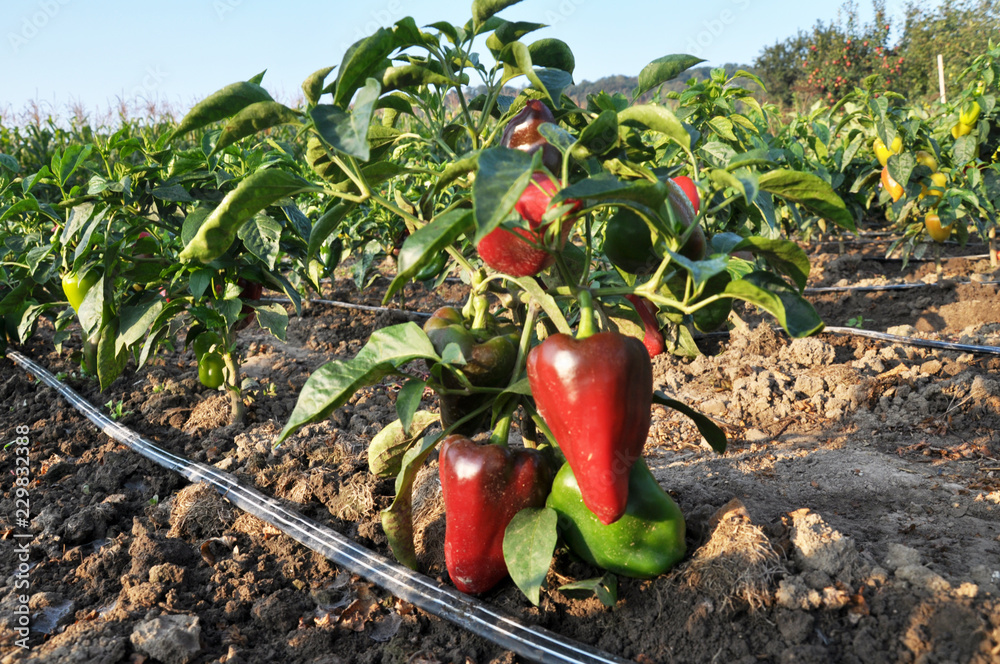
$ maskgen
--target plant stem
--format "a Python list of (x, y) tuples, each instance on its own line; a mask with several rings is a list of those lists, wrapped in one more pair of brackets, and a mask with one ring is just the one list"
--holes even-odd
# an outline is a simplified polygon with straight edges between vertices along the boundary
[(580, 289), (577, 296), (579, 301), (580, 311), (580, 319), (576, 339), (585, 339), (595, 333), (593, 299), (590, 291), (586, 289)]

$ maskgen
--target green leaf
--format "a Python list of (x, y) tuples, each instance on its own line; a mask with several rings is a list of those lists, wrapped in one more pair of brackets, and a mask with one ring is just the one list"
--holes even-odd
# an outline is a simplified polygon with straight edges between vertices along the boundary
[(670, 254), (673, 262), (678, 264), (690, 273), (694, 288), (699, 288), (710, 279), (716, 275), (726, 271), (728, 262), (727, 257), (722, 256), (705, 260), (693, 261), (681, 255), (671, 251)]
[(209, 157), (242, 139), (267, 129), (284, 124), (300, 122), (301, 118), (300, 113), (276, 101), (261, 101), (248, 105), (237, 112), (225, 125)]
[(338, 229), (342, 221), (350, 211), (354, 209), (355, 204), (347, 202), (339, 202), (332, 207), (318, 219), (313, 226), (308, 238), (307, 261), (315, 257), (329, 236)]
[(673, 54), (656, 59), (645, 66), (641, 71), (638, 78), (638, 84), (633, 93), (633, 99), (675, 78), (684, 71), (704, 61), (703, 59), (684, 54)]
[(535, 607), (540, 604), (540, 589), (544, 582), (551, 564), (553, 554), (558, 538), (557, 528), (558, 516), (554, 509), (547, 508), (525, 508), (515, 514), (505, 530), (503, 542), (503, 552), (508, 571), (513, 581)]
[(8, 155), (0, 153), (0, 168), (7, 170), (10, 174), (15, 175), (20, 172), (20, 167), (16, 159)]
[(17, 215), (27, 212), (37, 212), (40, 210), (39, 205), (33, 194), (27, 194), (26, 197), (18, 200), (0, 214), (0, 222), (4, 221)]
[(494, 31), (492, 35), (487, 39), (487, 45), (496, 52), (502, 50), (502, 47), (514, 41), (518, 40), (525, 35), (548, 26), (544, 24), (528, 22), (517, 22), (503, 21)]
[(150, 329), (165, 304), (162, 299), (156, 298), (133, 306), (124, 306), (120, 311), (119, 334), (116, 340), (115, 351), (116, 355), (129, 348), (143, 338)]
[(904, 152), (899, 154), (891, 154), (887, 162), (887, 167), (892, 178), (905, 189), (909, 183), (913, 170), (917, 164), (915, 156), (909, 152)]
[(377, 382), (387, 375), (396, 371), (399, 366), (415, 359), (439, 359), (427, 336), (419, 326), (411, 322), (376, 330), (356, 357), (347, 361), (336, 360), (323, 365), (310, 376), (300, 394), (292, 414), (279, 435), (275, 445), (279, 444), (304, 425), (325, 419), (335, 410), (348, 401), (358, 389)]
[(472, 18), (474, 27), (477, 31), (486, 21), (497, 13), (508, 7), (518, 3), (521, 0), (473, 0), (472, 7)]
[(575, 68), (575, 59), (571, 48), (563, 41), (554, 38), (538, 39), (527, 47), (534, 66), (555, 69), (572, 74)]
[(281, 341), (285, 341), (288, 322), (288, 315), (283, 306), (277, 303), (266, 303), (262, 304), (254, 305), (256, 319), (261, 328), (266, 330)]
[(317, 105), (324, 88), (326, 78), (337, 66), (331, 66), (322, 68), (314, 72), (304, 80), (301, 86), (305, 97), (309, 105)]
[(373, 438), (368, 448), (368, 462), (370, 472), (379, 477), (386, 477), (397, 476), (401, 470), (404, 455), (427, 428), (439, 421), (439, 414), (428, 411), (418, 411), (412, 415), (412, 420), (408, 431), (403, 429), (403, 423), (398, 419), (387, 425), (377, 434)]
[(725, 433), (709, 418), (685, 404), (667, 396), (663, 392), (655, 391), (653, 397), (653, 402), (674, 409), (690, 418), (695, 424), (702, 436), (717, 453), (721, 454), (725, 453), (727, 446), (727, 439)]
[(427, 382), (419, 379), (411, 379), (404, 384), (397, 394), (395, 408), (404, 432), (411, 433), (410, 429), (414, 414), (419, 406)]
[(482, 151), (478, 157), (478, 172), (473, 187), (474, 216), (476, 225), (475, 244), (480, 241), (500, 224), (512, 211), (517, 201), (531, 180), (534, 161), (532, 155), (519, 150), (499, 147)]
[(252, 220), (242, 226), (237, 234), (249, 251), (267, 265), (269, 269), (274, 270), (279, 252), (279, 245), (282, 229), (281, 224), (266, 214), (256, 214)]
[(617, 577), (609, 573), (600, 577), (573, 582), (559, 587), (559, 591), (570, 598), (586, 598), (595, 595), (607, 608), (613, 608), (617, 602)]
[(215, 122), (228, 118), (247, 106), (257, 102), (274, 100), (270, 94), (258, 84), (250, 82), (238, 82), (227, 86), (209, 96), (193, 107), (181, 121), (177, 127), (170, 135), (166, 142), (171, 142), (177, 137)]
[(75, 172), (86, 160), (90, 155), (93, 150), (93, 146), (89, 144), (84, 145), (74, 144), (66, 148), (63, 153), (55, 153), (52, 158), (51, 170), (58, 183), (61, 187), (65, 187), (72, 176)]
[(97, 370), (101, 391), (108, 389), (111, 385), (121, 374), (125, 369), (129, 355), (126, 351), (116, 352), (117, 343), (114, 325), (106, 325), (101, 331), (97, 349)]
[(779, 277), (769, 272), (755, 271), (741, 279), (730, 282), (725, 291), (726, 295), (749, 302), (771, 313), (791, 337), (800, 338), (819, 332), (825, 326), (812, 304), (803, 298), (795, 288)]
[[(454, 82), (446, 76), (432, 70), (427, 67), (415, 64), (407, 64), (409, 65), (393, 66), (386, 69), (382, 78), (383, 91), (387, 92), (393, 90), (405, 89), (422, 85), (433, 85), (443, 89), (451, 88)], [(468, 76), (464, 75), (464, 83), (468, 83)]]
[(689, 150), (691, 146), (691, 137), (680, 121), (670, 109), (664, 106), (654, 105), (637, 105), (625, 109), (618, 114), (618, 124), (638, 125), (663, 134), (680, 145), (684, 150)]
[(345, 111), (336, 106), (320, 105), (310, 110), (310, 116), (314, 121), (318, 134), (335, 150), (363, 161), (368, 161), (370, 157), (370, 146), (368, 138), (369, 128), (375, 104), (380, 94), (381, 86), (377, 80), (369, 78), (359, 94), (351, 111)]
[(747, 250), (758, 256), (762, 257), (774, 268), (790, 277), (801, 290), (805, 288), (810, 270), (810, 265), (808, 257), (804, 250), (793, 241), (781, 239), (770, 239), (754, 236), (743, 240), (732, 249), (733, 252)]
[(605, 110), (584, 128), (572, 149), (572, 155), (583, 162), (590, 157), (603, 155), (619, 145), (618, 113), (612, 110)]
[(390, 507), (382, 511), (381, 516), (383, 528), (395, 557), (402, 564), (416, 570), (417, 562), (413, 537), (412, 508), (412, 486), (417, 473), (431, 451), (437, 443), (441, 433), (425, 436), (420, 445), (409, 448), (403, 457), (402, 466), (396, 481), (396, 495)]
[(761, 189), (796, 203), (817, 215), (851, 231), (856, 230), (853, 216), (843, 201), (828, 183), (814, 174), (784, 169), (779, 169), (760, 175), (758, 183)]
[(387, 303), (396, 292), (412, 280), (422, 267), (446, 250), (458, 237), (472, 229), (474, 225), (471, 211), (463, 209), (454, 209), (440, 215), (429, 223), (408, 236), (404, 241), (399, 253), (397, 264), (397, 273), (387, 290), (382, 303)]
[(364, 85), (368, 85), (365, 81), (377, 74), (388, 56), (396, 47), (396, 39), (391, 29), (379, 28), (376, 32), (352, 45), (345, 54), (334, 87), (334, 105), (342, 109), (346, 109), (357, 90)]
[(177, 184), (173, 185), (154, 187), (150, 192), (151, 195), (158, 199), (170, 202), (185, 203), (192, 203), (196, 201), (183, 186)]
[(318, 187), (294, 174), (276, 169), (266, 169), (255, 172), (239, 183), (208, 216), (179, 256), (183, 262), (197, 261), (208, 263), (223, 255), (232, 244), (240, 228), (255, 215), (266, 207), (284, 198), (306, 191), (322, 191)]

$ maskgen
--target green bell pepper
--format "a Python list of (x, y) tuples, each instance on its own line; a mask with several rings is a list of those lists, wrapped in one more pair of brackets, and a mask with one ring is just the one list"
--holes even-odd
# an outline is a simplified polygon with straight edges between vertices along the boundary
[(576, 555), (594, 565), (614, 573), (637, 578), (651, 578), (662, 574), (683, 558), (686, 552), (685, 537), (685, 522), (679, 508), (653, 477), (644, 460), (640, 458), (632, 467), (629, 477), (628, 501), (624, 515), (610, 525), (604, 525), (584, 504), (576, 478), (569, 464), (564, 464), (556, 476), (546, 504), (558, 513), (558, 530), (563, 540)]

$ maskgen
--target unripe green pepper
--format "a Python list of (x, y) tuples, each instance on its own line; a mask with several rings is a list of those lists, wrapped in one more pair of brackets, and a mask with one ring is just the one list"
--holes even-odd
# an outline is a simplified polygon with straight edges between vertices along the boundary
[(628, 500), (624, 515), (612, 524), (602, 524), (583, 502), (578, 483), (569, 464), (564, 464), (555, 478), (545, 506), (557, 511), (559, 533), (563, 540), (575, 554), (591, 564), (617, 574), (639, 578), (652, 578), (665, 572), (684, 557), (686, 551), (685, 538), (685, 523), (681, 511), (652, 475), (643, 459), (639, 459), (632, 467), (629, 477)]
[(83, 275), (71, 271), (64, 274), (61, 279), (62, 288), (67, 300), (77, 313), (88, 292), (96, 283), (101, 276), (93, 270)]
[[(492, 317), (488, 316), (486, 328), (481, 330), (467, 329), (461, 312), (453, 307), (444, 307), (437, 310), (424, 325), (424, 330), (438, 354), (444, 353), (448, 345), (454, 343), (460, 348), (467, 363), (458, 367), (474, 387), (503, 387), (509, 381), (516, 361), (518, 336), (514, 330), (499, 326)], [(441, 423), (445, 429), (489, 401), (493, 394), (473, 393), (468, 395), (454, 394), (440, 394)], [(489, 413), (484, 413), (482, 417), (467, 422), (458, 428), (456, 432), (470, 435), (482, 426)], [(452, 372), (445, 370), (442, 374), (442, 382), (445, 388), (452, 390), (462, 389), (462, 383)]]

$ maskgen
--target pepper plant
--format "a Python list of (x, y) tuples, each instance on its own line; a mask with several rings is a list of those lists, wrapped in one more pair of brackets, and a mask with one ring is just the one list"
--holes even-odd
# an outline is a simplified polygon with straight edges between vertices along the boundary
[[(794, 337), (816, 333), (823, 324), (801, 293), (810, 268), (805, 254), (792, 242), (753, 235), (754, 224), (733, 224), (704, 239), (704, 249), (684, 254), (708, 218), (732, 217), (730, 208), (767, 207), (764, 196), (851, 228), (854, 220), (828, 183), (810, 173), (774, 167), (757, 124), (726, 150), (704, 149), (703, 128), (722, 125), (709, 100), (686, 122), (666, 106), (635, 101), (700, 61), (688, 55), (665, 56), (644, 67), (632, 99), (599, 93), (580, 105), (562, 93), (572, 81), (574, 59), (570, 46), (556, 39), (531, 39), (542, 24), (508, 21), (497, 16), (512, 0), (475, 0), (470, 21), (457, 26), (443, 20), (420, 28), (408, 17), (351, 45), (339, 66), (319, 69), (302, 84), (308, 108), (301, 114), (264, 98), (260, 87), (236, 83), (205, 100), (211, 121), (226, 121), (236, 140), (280, 124), (301, 123), (308, 165), (323, 183), (318, 188), (298, 175), (274, 169), (259, 179), (242, 181), (188, 241), (179, 257), (189, 265), (210, 264), (228, 251), (234, 239), (261, 207), (301, 190), (317, 191), (327, 211), (308, 232), (308, 258), (338, 232), (357, 210), (383, 209), (402, 221), (408, 233), (398, 255), (397, 273), (385, 293), (386, 302), (445, 252), (471, 286), (465, 307), (436, 313), (424, 329), (411, 322), (377, 330), (354, 359), (330, 362), (312, 373), (277, 444), (304, 425), (327, 418), (359, 389), (394, 374), (405, 381), (396, 402), (399, 418), (377, 437), (369, 454), (373, 472), (396, 474), (396, 498), (381, 516), (394, 555), (416, 567), (411, 518), (411, 488), (416, 473), (442, 440), (451, 441), (441, 452), (450, 572), (458, 586), (480, 593), (500, 580), (495, 544), (474, 554), (464, 545), (504, 540), (504, 566), (535, 602), (559, 532), (571, 547), (627, 518), (638, 519), (609, 541), (620, 545), (594, 562), (623, 573), (648, 576), (662, 572), (683, 553), (683, 519), (641, 461), (653, 400), (691, 416), (713, 448), (725, 450), (725, 436), (711, 421), (672, 397), (652, 393), (650, 358), (628, 296), (650, 302), (649, 316), (686, 333), (672, 333), (672, 349), (696, 353), (690, 326), (695, 316), (719, 306), (738, 298), (765, 309)], [(611, 217), (624, 210), (641, 220), (650, 239), (652, 268), (640, 275), (620, 270), (602, 251), (600, 232)], [(646, 543), (674, 542), (665, 564), (620, 567), (627, 535), (644, 526), (659, 532)], [(536, 496), (550, 494), (549, 479), (566, 460), (587, 508), (571, 508), (570, 481), (543, 508)], [(477, 444), (508, 448), (515, 428), (526, 446), (537, 448), (549, 470), (532, 461), (520, 472), (521, 457), (476, 450)], [(423, 434), (431, 422), (419, 405), (426, 387), (438, 394), (442, 431)], [(569, 525), (594, 509), (599, 522), (572, 536)], [(420, 146), (427, 158), (423, 167), (401, 158), (411, 146)], [(504, 94), (505, 84), (523, 78), (530, 85), (513, 98)], [(485, 44), (496, 64), (486, 64), (473, 48)], [(470, 99), (467, 85), (475, 76), (485, 91)], [(461, 472), (455, 472), (450, 450), (462, 450)], [(488, 442), (474, 443), (460, 436), (488, 432)], [(577, 432), (594, 424), (594, 434), (571, 443)], [(689, 177), (693, 203), (675, 176)], [(600, 449), (600, 463), (580, 464)], [(647, 379), (631, 384), (633, 369)], [(630, 505), (658, 504), (652, 512)]]

